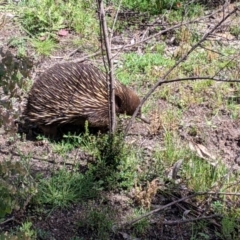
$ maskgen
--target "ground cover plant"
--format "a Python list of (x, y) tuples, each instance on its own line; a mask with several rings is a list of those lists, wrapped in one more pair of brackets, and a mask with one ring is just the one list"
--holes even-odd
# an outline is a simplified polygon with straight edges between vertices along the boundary
[(61, 139), (48, 139), (34, 125), (26, 126), (22, 114), (26, 101), (27, 94), (32, 84), (42, 72), (56, 63), (64, 61), (89, 61), (104, 70), (100, 32), (97, 5), (95, 1), (52, 1), (21, 0), (17, 1), (0, 1), (0, 188), (0, 239), (185, 239), (239, 239), (239, 208), (239, 155), (240, 151), (239, 96), (240, 82), (239, 41), (240, 7), (238, 1), (189, 1), (185, 0), (171, 1), (103, 1), (109, 30), (115, 77), (120, 81), (135, 90), (144, 101), (141, 111), (149, 123), (136, 119), (128, 126), (130, 119), (124, 116), (118, 119), (118, 128), (114, 135), (92, 133), (86, 124), (82, 132), (64, 132)]

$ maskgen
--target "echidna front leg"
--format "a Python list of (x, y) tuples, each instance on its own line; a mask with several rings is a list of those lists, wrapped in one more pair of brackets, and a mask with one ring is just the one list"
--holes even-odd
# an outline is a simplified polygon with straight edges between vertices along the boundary
[(42, 125), (40, 126), (39, 126), (43, 132), (46, 137), (48, 137), (52, 138), (56, 137), (57, 133), (57, 126), (49, 125), (50, 126)]

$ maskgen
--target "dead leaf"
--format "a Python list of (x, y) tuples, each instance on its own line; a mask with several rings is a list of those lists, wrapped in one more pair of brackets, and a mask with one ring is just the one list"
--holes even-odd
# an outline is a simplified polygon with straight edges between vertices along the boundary
[(61, 36), (66, 36), (70, 33), (65, 29), (62, 29), (58, 31), (58, 35)]
[(42, 36), (40, 37), (39, 38), (40, 41), (45, 41), (47, 37), (46, 36)]
[(182, 165), (183, 161), (183, 159), (178, 160), (175, 164), (174, 164), (172, 169), (170, 178), (174, 180), (176, 180), (177, 176), (178, 173)]
[[(189, 146), (191, 150), (196, 152), (198, 156), (206, 160), (216, 160), (216, 156), (214, 154), (210, 153), (210, 152), (206, 147), (201, 144), (197, 144), (193, 142), (190, 141), (189, 144)], [(212, 163), (211, 164), (215, 166), (217, 164)]]

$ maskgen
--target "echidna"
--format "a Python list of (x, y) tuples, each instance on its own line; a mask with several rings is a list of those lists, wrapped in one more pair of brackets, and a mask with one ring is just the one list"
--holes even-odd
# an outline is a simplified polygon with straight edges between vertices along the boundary
[[(90, 64), (72, 63), (63, 63), (55, 65), (40, 76), (34, 83), (29, 93), (27, 105), (24, 114), (30, 122), (36, 123), (43, 131), (46, 135), (55, 135), (58, 126), (68, 124), (79, 125), (83, 126), (87, 120), (89, 127), (105, 128), (108, 127), (109, 121), (108, 90), (106, 77), (99, 69)], [(117, 114), (123, 114), (132, 115), (136, 109), (140, 102), (139, 97), (131, 90), (117, 81), (115, 81), (115, 89), (116, 111)]]

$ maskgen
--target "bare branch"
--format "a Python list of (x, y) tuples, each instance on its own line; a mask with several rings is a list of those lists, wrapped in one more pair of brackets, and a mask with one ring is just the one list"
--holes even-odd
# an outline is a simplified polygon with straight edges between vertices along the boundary
[(101, 54), (101, 52), (99, 49), (98, 51), (89, 55), (81, 57), (82, 58), (76, 58), (72, 61), (75, 62), (81, 62), (85, 61), (85, 60), (90, 58), (93, 57), (97, 56)]
[[(230, 193), (224, 192), (197, 192), (197, 193), (187, 196), (181, 198), (165, 205), (151, 211), (129, 222), (124, 223), (121, 227), (134, 225), (134, 224), (138, 222), (142, 219), (150, 216), (169, 207), (184, 201), (188, 199), (193, 198), (197, 196), (204, 195), (229, 195), (240, 196), (240, 193), (234, 193), (228, 192)], [(203, 217), (196, 218), (194, 219), (190, 219), (189, 221), (196, 221), (201, 219), (212, 218), (210, 217), (205, 216)], [(173, 221), (172, 224), (167, 222), (163, 223), (164, 224), (169, 225), (173, 225), (178, 221)], [(216, 217), (221, 215), (212, 215), (213, 218), (213, 216)], [(184, 220), (182, 223), (186, 223)], [(187, 221), (189, 220), (185, 220)]]
[[(164, 83), (168, 82), (169, 81), (165, 80), (170, 73), (182, 62), (186, 60), (189, 55), (206, 40), (219, 26), (221, 26), (224, 21), (240, 9), (236, 7), (230, 13), (223, 17), (224, 18), (213, 27), (213, 28), (203, 35), (203, 37), (194, 45), (191, 48), (185, 55), (176, 62), (174, 66), (169, 69), (164, 75), (149, 91), (144, 97), (141, 101), (135, 112), (129, 122), (127, 126), (125, 131), (125, 135), (126, 135), (130, 128), (137, 114), (142, 106), (145, 102), (158, 87)], [(181, 81), (174, 79), (176, 80), (172, 80), (172, 82), (175, 81)]]
[(210, 80), (220, 82), (230, 82), (234, 83), (236, 82), (240, 82), (240, 79), (235, 79), (225, 80), (218, 78), (207, 76), (198, 76), (194, 77), (191, 77), (181, 78), (166, 80), (161, 81), (159, 84), (160, 87), (163, 84), (178, 82), (184, 81), (188, 81), (203, 80)]
[(240, 193), (228, 192), (218, 192), (211, 191), (207, 192), (199, 192), (195, 194), (202, 195), (218, 195), (233, 196), (240, 196)]
[(104, 46), (105, 46), (108, 64), (108, 67), (105, 66), (106, 70), (107, 70), (107, 74), (109, 81), (108, 95), (109, 99), (109, 117), (110, 133), (114, 132), (116, 127), (115, 104), (115, 83), (113, 75), (113, 67), (111, 51), (111, 45), (108, 33), (106, 20), (105, 17), (105, 13), (104, 9), (103, 2), (102, 0), (98, 0), (99, 19), (100, 23), (100, 32), (103, 39), (101, 39), (102, 45), (104, 40)]
[(163, 210), (169, 207), (178, 203), (186, 200), (187, 199), (192, 198), (198, 195), (199, 194), (191, 194), (193, 195), (186, 196), (177, 200), (174, 201), (170, 203), (153, 210), (137, 218), (130, 222), (125, 223), (121, 226), (128, 225), (132, 225), (138, 222), (142, 219), (147, 217), (153, 214)]
[(115, 15), (113, 25), (111, 31), (110, 42), (111, 42), (113, 35), (114, 29), (118, 16), (122, 2), (122, 0), (120, 0), (117, 11)]
[(160, 224), (165, 225), (176, 225), (183, 224), (191, 222), (200, 221), (198, 220), (212, 219), (217, 217), (221, 217), (221, 215), (219, 214), (215, 214), (208, 216), (204, 216), (196, 218), (189, 219), (177, 221), (164, 221)]
[[(206, 16), (191, 20), (190, 21), (182, 22), (173, 26), (163, 30), (146, 38), (142, 39), (139, 41), (133, 44), (129, 44), (119, 47), (112, 48), (113, 52), (115, 50), (123, 50), (140, 44), (150, 40), (156, 37), (164, 34), (165, 33), (183, 26), (186, 25), (194, 23), (198, 23), (200, 21), (210, 17), (218, 13), (223, 11), (224, 7), (207, 15)], [(115, 55), (114, 56), (115, 58)]]
[(14, 221), (15, 217), (14, 216), (0, 223), (0, 225), (3, 225), (8, 222), (13, 221)]

